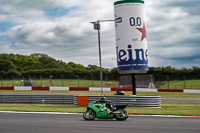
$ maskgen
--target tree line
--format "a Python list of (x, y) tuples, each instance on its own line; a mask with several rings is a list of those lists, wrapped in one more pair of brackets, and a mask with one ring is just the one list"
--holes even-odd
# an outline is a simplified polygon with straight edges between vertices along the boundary
[[(55, 78), (59, 78), (61, 77), (74, 79), (72, 78), (89, 79), (99, 79), (100, 75), (100, 70), (99, 66), (93, 65), (90, 64), (86, 67), (80, 64), (78, 64), (71, 62), (66, 63), (61, 60), (57, 60), (45, 54), (39, 53), (34, 53), (30, 55), (9, 54), (3, 53), (1, 54), (0, 55), (0, 76), (4, 78), (16, 77), (20, 78), (21, 77), (28, 77), (28, 76), (37, 78), (41, 76), (44, 77), (49, 77), (50, 75), (54, 77)], [(182, 78), (186, 77), (195, 78), (200, 78), (200, 68), (196, 66), (195, 66), (191, 68), (185, 68), (177, 69), (173, 67), (169, 66), (161, 67), (149, 67), (149, 70), (147, 74), (153, 74), (155, 78), (159, 78), (159, 80), (166, 79), (166, 76), (169, 76), (171, 78)], [(118, 80), (120, 75), (119, 74), (116, 67), (111, 69), (107, 68), (102, 68), (103, 76), (104, 80), (106, 78), (109, 80)]]

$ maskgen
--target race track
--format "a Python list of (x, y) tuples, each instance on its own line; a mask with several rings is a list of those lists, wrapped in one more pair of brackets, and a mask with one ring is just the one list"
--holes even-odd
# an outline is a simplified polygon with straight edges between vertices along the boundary
[(200, 133), (200, 117), (163, 117), (141, 116), (131, 116), (125, 121), (116, 121), (115, 119), (111, 120), (102, 120), (96, 119), (93, 121), (85, 121), (82, 117), (82, 115), (62, 114), (56, 114), (52, 113), (48, 114), (38, 113), (12, 113), (0, 112), (0, 133), (124, 133), (162, 133)]

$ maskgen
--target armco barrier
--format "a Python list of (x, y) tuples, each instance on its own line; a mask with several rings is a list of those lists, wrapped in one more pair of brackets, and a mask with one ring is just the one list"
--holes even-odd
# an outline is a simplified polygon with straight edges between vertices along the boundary
[[(101, 98), (103, 96), (97, 95), (87, 95), (83, 96), (73, 95), (35, 95), (31, 94), (27, 95), (23, 94), (0, 94), (0, 103), (22, 103), (41, 104), (72, 104), (80, 106), (87, 106), (88, 104), (89, 103)], [(131, 96), (126, 96), (106, 95), (105, 97), (113, 102), (113, 103), (118, 104), (125, 104), (129, 107), (160, 107), (161, 105), (161, 100), (160, 96), (135, 96), (129, 95)]]
[[(129, 107), (160, 107), (161, 105), (161, 100), (160, 96), (137, 96), (133, 95), (127, 96), (126, 95), (122, 96), (118, 95), (119, 96), (115, 95), (107, 95), (103, 97), (105, 97), (109, 100), (110, 100), (115, 104), (125, 104)], [(91, 95), (83, 96), (75, 95), (74, 98), (74, 104), (76, 105), (83, 106), (87, 106), (88, 104), (89, 103), (101, 98), (103, 96), (98, 95)], [(82, 99), (82, 103), (80, 103), (81, 100), (79, 99)]]
[(74, 96), (72, 95), (44, 95), (40, 94), (42, 95), (29, 94), (25, 95), (26, 94), (0, 94), (0, 103), (27, 103), (44, 104), (74, 104)]

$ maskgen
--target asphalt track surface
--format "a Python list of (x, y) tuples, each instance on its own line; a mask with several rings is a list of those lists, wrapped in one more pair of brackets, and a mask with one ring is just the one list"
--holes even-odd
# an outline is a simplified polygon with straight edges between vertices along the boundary
[(106, 120), (96, 119), (93, 121), (85, 121), (82, 117), (82, 115), (62, 114), (57, 114), (27, 113), (10, 113), (0, 112), (0, 133), (120, 133), (124, 132), (125, 133), (200, 133), (200, 117), (163, 117), (141, 116), (131, 116), (125, 121), (117, 121), (114, 119), (110, 120)]

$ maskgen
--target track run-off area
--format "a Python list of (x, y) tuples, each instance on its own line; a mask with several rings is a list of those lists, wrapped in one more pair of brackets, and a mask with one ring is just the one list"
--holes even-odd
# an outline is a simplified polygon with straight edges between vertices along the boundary
[(129, 118), (125, 121), (118, 121), (114, 119), (108, 120), (100, 119), (96, 119), (93, 121), (85, 121), (82, 116), (82, 114), (69, 113), (39, 112), (20, 112), (4, 111), (0, 111), (0, 133), (65, 133), (71, 132), (76, 133), (114, 133), (123, 132), (130, 133), (134, 132), (143, 133), (156, 133), (158, 132), (167, 133), (171, 132), (176, 133), (200, 133), (200, 127), (199, 125), (200, 121), (200, 117), (186, 116), (179, 116), (157, 115), (129, 115)]

